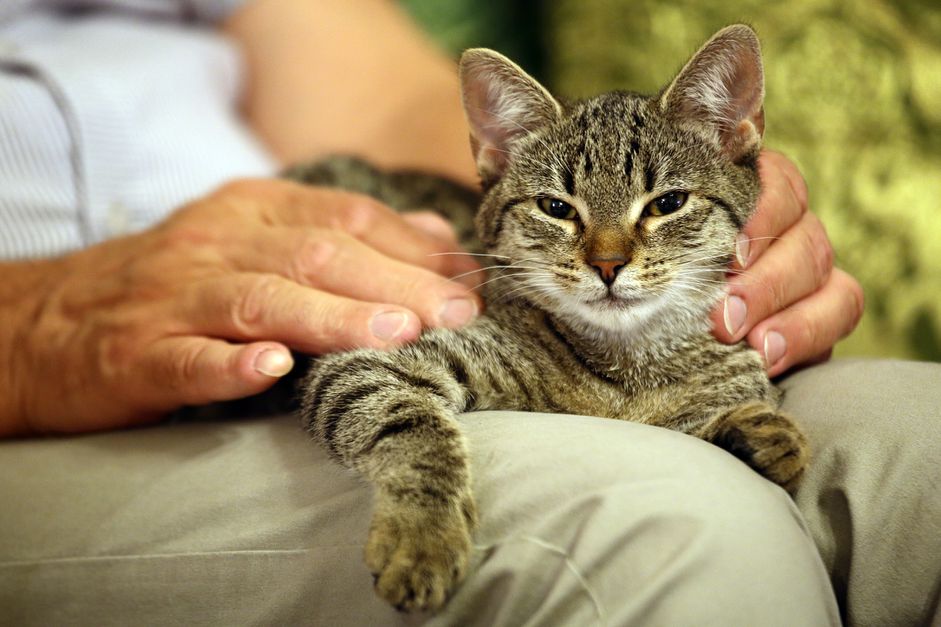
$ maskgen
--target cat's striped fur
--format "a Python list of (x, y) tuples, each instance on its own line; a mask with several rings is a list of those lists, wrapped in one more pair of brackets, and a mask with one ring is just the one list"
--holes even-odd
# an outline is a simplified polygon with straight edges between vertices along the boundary
[[(711, 337), (707, 314), (721, 296), (725, 269), (733, 256), (735, 236), (753, 211), (759, 190), (756, 161), (763, 127), (761, 70), (757, 39), (747, 26), (725, 28), (707, 43), (667, 89), (654, 98), (618, 92), (564, 105), (511, 62), (490, 51), (472, 50), (463, 55), (461, 70), (473, 147), (485, 188), (477, 218), (477, 234), (491, 261), (486, 314), (464, 329), (427, 331), (415, 344), (390, 352), (359, 350), (318, 359), (304, 384), (303, 417), (310, 431), (342, 463), (363, 473), (377, 488), (376, 509), (365, 554), (381, 596), (403, 609), (438, 607), (464, 572), (477, 516), (470, 485), (466, 446), (454, 416), (470, 410), (511, 409), (598, 415), (661, 426), (699, 436), (731, 451), (770, 479), (791, 489), (807, 462), (804, 439), (790, 420), (777, 412), (777, 392), (766, 377), (760, 356), (743, 344), (727, 346)], [(363, 182), (383, 175), (351, 160), (292, 173), (301, 180), (343, 183), (343, 171), (359, 173), (350, 183), (401, 207), (424, 207), (426, 201), (408, 199), (409, 175), (387, 178), (382, 185)], [(452, 190), (436, 200), (465, 210), (477, 199)], [(559, 199), (555, 217), (542, 199)]]

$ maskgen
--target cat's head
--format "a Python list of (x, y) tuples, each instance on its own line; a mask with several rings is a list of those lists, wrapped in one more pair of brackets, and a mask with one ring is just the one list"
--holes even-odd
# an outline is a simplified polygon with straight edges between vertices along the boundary
[(558, 100), (514, 63), (490, 49), (465, 51), (460, 64), (465, 108), (471, 129), (472, 148), (486, 193), (477, 220), (478, 235), (504, 268), (493, 282), (496, 295), (521, 296), (543, 309), (589, 328), (634, 331), (651, 321), (673, 319), (677, 313), (702, 320), (720, 294), (724, 269), (733, 257), (736, 235), (753, 211), (759, 191), (757, 160), (763, 129), (763, 76), (758, 38), (748, 26), (738, 25), (722, 29), (695, 54), (672, 82), (653, 98), (619, 91), (568, 104)]

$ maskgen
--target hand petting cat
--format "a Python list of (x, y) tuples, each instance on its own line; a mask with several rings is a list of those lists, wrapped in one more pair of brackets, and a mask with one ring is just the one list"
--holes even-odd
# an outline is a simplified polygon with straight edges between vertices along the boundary
[(756, 214), (746, 225), (739, 239), (738, 254), (729, 277), (728, 297), (713, 311), (714, 334), (719, 340), (729, 343), (744, 339), (764, 357), (770, 376), (777, 376), (796, 366), (813, 364), (829, 358), (833, 345), (856, 327), (863, 312), (864, 297), (860, 284), (850, 275), (834, 266), (832, 247), (821, 220), (809, 211), (807, 187), (797, 167), (779, 152), (763, 151), (759, 161), (763, 187)]
[(478, 296), (462, 284), (445, 278), (479, 268), (465, 255), (437, 254), (457, 251), (456, 238), (442, 219), (421, 214), (403, 217), (368, 197), (281, 181), (260, 179), (234, 182), (178, 211), (160, 225), (135, 235), (114, 239), (58, 259), (0, 264), (0, 362), (0, 413), (0, 435), (87, 431), (141, 424), (182, 406), (244, 397), (266, 390), (293, 367), (290, 349), (316, 354), (354, 347), (388, 348), (416, 339), (424, 326), (456, 327), (468, 321), (480, 308)]

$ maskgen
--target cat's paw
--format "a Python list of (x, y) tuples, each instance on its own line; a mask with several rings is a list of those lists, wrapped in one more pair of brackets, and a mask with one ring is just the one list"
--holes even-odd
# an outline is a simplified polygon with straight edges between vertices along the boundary
[(765, 477), (793, 493), (796, 489), (809, 461), (809, 450), (805, 437), (790, 417), (763, 403), (750, 403), (725, 412), (715, 417), (705, 425), (698, 436), (732, 453)]
[(413, 504), (381, 504), (374, 515), (365, 552), (367, 565), (373, 574), (376, 592), (400, 611), (435, 610), (441, 607), (453, 589), (463, 578), (467, 567), (471, 546), (471, 534), (475, 525), (476, 513), (473, 501), (468, 496), (463, 503), (451, 508), (437, 508), (420, 507)]

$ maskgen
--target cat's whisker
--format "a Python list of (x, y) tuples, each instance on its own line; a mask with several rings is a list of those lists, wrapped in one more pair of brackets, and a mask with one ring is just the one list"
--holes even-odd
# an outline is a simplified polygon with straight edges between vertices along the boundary
[(485, 267), (465, 272), (448, 278), (447, 281), (453, 282), (465, 277), (473, 275), (478, 273), (487, 272), (490, 268)]
[[(704, 261), (723, 261), (730, 258), (729, 254), (724, 252), (720, 253), (712, 252), (707, 252), (698, 256), (692, 256), (693, 252), (685, 251), (666, 260), (668, 261), (675, 261), (679, 260), (689, 263), (698, 263)], [(704, 251), (696, 251), (701, 253)]]
[[(770, 284), (767, 280), (759, 279), (753, 272), (746, 270), (732, 271), (725, 269), (723, 271), (728, 274), (732, 274), (739, 277), (745, 277), (740, 281), (743, 285), (750, 286), (761, 286), (771, 290)], [(690, 276), (697, 277), (698, 280), (706, 280), (700, 275), (705, 274), (712, 274), (712, 272), (694, 268), (692, 269), (683, 269), (682, 276)], [(717, 284), (725, 285), (728, 281), (720, 279), (710, 279)]]
[(704, 297), (716, 297), (720, 292), (714, 288), (710, 289), (690, 283), (685, 283), (678, 286), (682, 289), (699, 294)]
[(758, 236), (760, 237), (743, 238), (742, 242), (743, 241), (752, 242), (756, 241), (769, 240), (779, 240), (783, 238), (780, 236)]
[(553, 286), (538, 286), (522, 285), (501, 295), (501, 299), (505, 301), (520, 295), (531, 296), (551, 296), (558, 290)]
[(517, 277), (530, 276), (545, 276), (542, 273), (530, 272), (527, 273), (520, 272), (512, 274), (499, 274), (485, 281), (478, 286), (479, 288), (494, 282), (500, 279), (509, 279)]
[(521, 277), (521, 280), (509, 283), (504, 286), (509, 290), (502, 293), (500, 297), (504, 297), (535, 287), (558, 289), (558, 286), (543, 273), (534, 273), (530, 272), (513, 275), (515, 277)]
[(450, 281), (455, 281), (460, 279), (477, 273), (486, 272), (492, 270), (521, 269), (538, 270), (542, 270), (542, 268), (536, 267), (523, 266), (518, 264), (511, 264), (509, 265), (502, 265), (490, 266), (469, 271), (454, 276), (447, 279)]
[(501, 255), (484, 253), (458, 252), (440, 252), (436, 253), (429, 253), (427, 257), (448, 256), (462, 256), (485, 257), (508, 259), (509, 257), (505, 255)]

